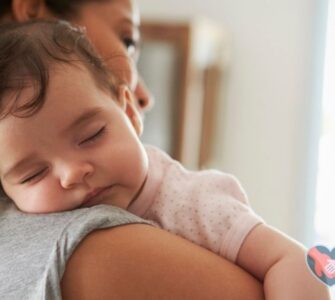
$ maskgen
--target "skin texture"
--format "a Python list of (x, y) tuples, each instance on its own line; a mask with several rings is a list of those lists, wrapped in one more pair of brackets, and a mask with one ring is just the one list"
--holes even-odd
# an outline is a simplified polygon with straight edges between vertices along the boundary
[[(0, 121), (0, 157), (6, 157), (6, 160), (0, 160), (0, 174), (3, 187), (6, 193), (21, 211), (28, 213), (45, 213), (65, 211), (84, 206), (103, 204), (114, 205), (126, 209), (138, 193), (145, 181), (148, 169), (148, 160), (144, 147), (137, 136), (141, 131), (141, 120), (134, 105), (131, 93), (126, 86), (119, 86), (118, 97), (102, 89), (83, 65), (73, 66), (60, 64), (52, 67), (46, 100), (41, 110), (30, 117), (24, 118), (9, 115)], [(34, 93), (33, 87), (22, 90), (17, 102), (21, 107)], [(99, 112), (74, 127), (70, 126), (83, 115), (99, 108)], [(22, 166), (12, 168), (27, 157), (29, 158)], [(109, 190), (94, 196), (95, 192), (107, 188)]]
[(118, 0), (104, 3), (89, 2), (79, 10), (79, 16), (72, 21), (77, 24), (85, 27), (88, 36), (105, 60), (108, 66), (120, 81), (128, 86), (134, 92), (137, 99), (137, 108), (142, 114), (151, 108), (153, 104), (153, 99), (140, 76), (138, 74), (136, 65), (139, 55), (139, 48), (140, 34), (139, 30), (140, 20), (139, 12), (134, 2), (130, 1)]
[[(261, 284), (251, 276), (236, 266), (199, 247), (159, 229), (142, 225), (128, 225), (115, 228), (97, 231), (90, 234), (84, 239), (72, 255), (68, 263), (62, 282), (62, 288), (65, 299), (110, 299), (112, 294), (117, 299), (171, 299), (170, 295), (174, 295), (173, 299), (184, 299), (188, 298), (201, 299), (263, 299), (263, 290)], [(134, 69), (136, 58), (128, 54), (129, 39), (120, 34), (123, 25), (116, 21), (107, 28), (109, 37), (101, 38), (102, 43), (112, 41), (110, 51), (115, 53), (122, 51), (117, 61), (112, 59), (109, 67), (119, 69), (121, 80), (131, 87), (135, 86), (136, 104), (142, 114), (151, 105), (152, 99)], [(4, 19), (21, 22), (33, 18), (54, 18), (42, 0), (13, 0), (12, 10)], [(119, 12), (110, 10), (108, 22), (114, 22), (117, 17), (124, 18), (130, 15), (132, 20), (135, 16), (128, 7), (131, 1), (125, 0), (115, 0), (114, 4), (108, 4), (115, 8), (120, 7)], [(70, 21), (86, 26), (88, 32), (92, 37), (99, 29), (92, 20), (87, 19), (88, 6), (84, 6), (82, 12), (82, 16)], [(95, 40), (97, 50), (103, 52), (106, 44), (101, 45)], [(124, 67), (116, 62), (130, 62), (131, 65)], [(136, 31), (137, 25), (133, 23), (130, 27)], [(207, 278), (199, 284), (199, 278)], [(120, 5), (115, 7), (116, 2)]]
[(196, 299), (258, 300), (264, 299), (263, 292), (258, 282), (252, 277), (241, 269), (227, 261), (200, 247), (167, 232), (145, 225), (128, 225), (111, 229), (97, 231), (87, 237), (79, 246), (68, 263), (67, 269), (63, 277), (62, 283), (63, 299), (93, 300), (122, 299)]

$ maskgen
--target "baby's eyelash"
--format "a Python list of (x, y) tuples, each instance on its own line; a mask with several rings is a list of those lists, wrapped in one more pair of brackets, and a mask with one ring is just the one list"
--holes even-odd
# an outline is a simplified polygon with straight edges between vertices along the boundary
[(101, 137), (105, 130), (105, 125), (104, 127), (100, 128), (96, 133), (79, 143), (79, 145), (86, 144), (84, 143), (89, 143), (93, 142), (97, 139)]
[(31, 182), (31, 181), (42, 174), (43, 174), (46, 169), (43, 169), (38, 172), (27, 178), (20, 182), (20, 184), (23, 184)]

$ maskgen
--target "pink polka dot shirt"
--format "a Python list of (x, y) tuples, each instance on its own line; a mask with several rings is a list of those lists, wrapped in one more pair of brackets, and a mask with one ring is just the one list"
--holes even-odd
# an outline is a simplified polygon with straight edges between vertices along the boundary
[(233, 176), (214, 170), (192, 172), (187, 170), (179, 163), (160, 150), (152, 146), (145, 146), (149, 159), (149, 170), (147, 179), (140, 195), (129, 207), (129, 211), (145, 219), (150, 220), (159, 227), (187, 239), (220, 255), (235, 263), (240, 248), (247, 234), (258, 224), (264, 222), (250, 207), (245, 193), (237, 180)]

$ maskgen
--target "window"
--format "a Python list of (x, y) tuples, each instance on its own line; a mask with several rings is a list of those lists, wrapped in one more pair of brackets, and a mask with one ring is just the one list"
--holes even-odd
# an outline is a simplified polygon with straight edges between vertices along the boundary
[(335, 247), (335, 81), (335, 0), (329, 0), (328, 14), (327, 35), (325, 57), (323, 96), (323, 105), (322, 128), (319, 145), (318, 177), (317, 182), (316, 209), (314, 222), (316, 231), (315, 244), (321, 244), (327, 246), (330, 250)]
[[(319, 144), (319, 151), (316, 200), (316, 207), (314, 223), (316, 234), (314, 241), (314, 245), (324, 245), (331, 251), (335, 246), (335, 82), (334, 84), (335, 76), (335, 0), (329, 0), (328, 9), (328, 18), (325, 55), (323, 94), (322, 129)], [(332, 296), (335, 300), (335, 290), (332, 286), (331, 291)]]

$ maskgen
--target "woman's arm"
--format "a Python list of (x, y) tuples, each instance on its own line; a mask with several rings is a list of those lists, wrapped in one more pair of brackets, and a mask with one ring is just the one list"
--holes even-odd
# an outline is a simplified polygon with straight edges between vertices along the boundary
[(87, 299), (93, 300), (116, 299), (228, 299), (259, 300), (264, 299), (262, 286), (257, 280), (235, 265), (208, 251), (187, 241), (169, 233), (147, 225), (128, 225), (114, 228), (96, 231), (87, 236), (81, 243), (71, 257), (62, 280), (62, 292), (64, 300)]

